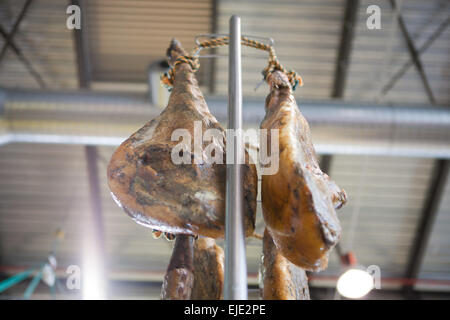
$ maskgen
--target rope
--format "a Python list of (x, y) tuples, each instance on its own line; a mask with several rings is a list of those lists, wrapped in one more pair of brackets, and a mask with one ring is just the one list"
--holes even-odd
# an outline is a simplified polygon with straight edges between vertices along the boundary
[[(189, 64), (195, 73), (200, 67), (199, 58), (199, 54), (202, 49), (210, 49), (228, 45), (230, 37), (226, 36), (218, 38), (210, 39), (202, 42), (195, 47), (192, 54), (179, 57), (169, 71), (161, 76), (161, 81), (163, 85), (167, 87), (170, 92), (172, 88), (175, 76), (175, 67), (181, 63), (185, 63)], [(267, 67), (263, 69), (262, 73), (264, 81), (267, 81), (271, 73), (278, 70), (286, 74), (294, 91), (298, 86), (302, 86), (303, 82), (301, 76), (294, 71), (285, 69), (278, 60), (273, 46), (265, 44), (261, 42), (242, 37), (241, 41), (242, 45), (269, 52), (269, 61)]]

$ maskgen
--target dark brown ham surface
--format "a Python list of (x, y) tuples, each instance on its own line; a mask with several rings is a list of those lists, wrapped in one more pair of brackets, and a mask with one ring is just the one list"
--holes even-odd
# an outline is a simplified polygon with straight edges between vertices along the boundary
[(265, 300), (309, 300), (310, 298), (309, 294), (308, 281), (305, 271), (301, 268), (296, 266), (290, 262), (280, 254), (267, 230), (265, 230), (263, 240), (263, 253), (260, 270), (260, 277), (261, 297)]
[(174, 248), (173, 249), (171, 259), (164, 278), (161, 293), (161, 299), (166, 300), (190, 300), (194, 281), (194, 267), (193, 263), (194, 237), (187, 235), (178, 235), (175, 240)]
[(268, 230), (276, 246), (282, 255), (296, 265), (307, 270), (318, 271), (326, 268), (330, 251), (340, 239), (341, 229), (335, 210), (343, 205), (346, 201), (346, 194), (328, 176), (320, 170), (311, 138), (309, 125), (301, 113), (292, 94), (292, 90), (286, 75), (279, 71), (274, 71), (269, 78), (270, 93), (266, 100), (266, 115), (261, 124), (261, 129), (279, 129), (279, 170), (275, 175), (262, 175), (262, 201), (263, 215)]

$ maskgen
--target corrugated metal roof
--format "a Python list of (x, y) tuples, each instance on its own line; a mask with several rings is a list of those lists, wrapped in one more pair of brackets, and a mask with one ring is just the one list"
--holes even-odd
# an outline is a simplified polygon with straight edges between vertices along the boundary
[(50, 251), (55, 231), (60, 227), (64, 228), (66, 236), (57, 254), (60, 265), (79, 264), (78, 258), (79, 254), (78, 249), (81, 239), (82, 213), (88, 210), (87, 192), (88, 188), (85, 165), (82, 147), (66, 146), (52, 146), (12, 144), (0, 148), (0, 229), (1, 260), (3, 265), (11, 265), (28, 266), (42, 261)]
[[(0, 261), (3, 266), (28, 266), (41, 262), (49, 252), (54, 238), (54, 232), (61, 227), (66, 235), (57, 252), (58, 264), (63, 267), (73, 264), (81, 265), (83, 226), (90, 221), (89, 192), (84, 150), (82, 146), (41, 145), (31, 144), (11, 144), (0, 147), (0, 222)], [(98, 147), (99, 180), (101, 185), (101, 196), (104, 221), (106, 253), (109, 269), (116, 273), (125, 272), (164, 272), (170, 259), (172, 243), (162, 239), (152, 239), (151, 230), (135, 223), (112, 199), (106, 180), (106, 165), (115, 148), (109, 147)], [(247, 252), (250, 273), (257, 274), (261, 250), (260, 240), (249, 239)], [(262, 233), (263, 227), (259, 204), (258, 217), (258, 232)], [(223, 240), (218, 242), (223, 246)]]
[[(75, 264), (81, 265), (81, 247), (84, 224), (90, 222), (89, 192), (84, 147), (75, 146), (21, 144), (11, 144), (0, 148), (0, 222), (0, 243), (1, 247), (0, 258), (3, 265), (25, 266), (38, 263), (44, 259), (51, 249), (54, 233), (58, 228), (62, 228), (66, 235), (57, 252), (57, 257), (60, 267)], [(101, 185), (107, 255), (110, 268), (115, 271), (139, 270), (152, 271), (164, 271), (171, 253), (170, 244), (166, 241), (153, 239), (150, 230), (135, 224), (112, 200), (106, 182), (106, 169), (102, 159), (109, 159), (113, 148), (100, 149), (99, 174)]]
[(420, 278), (445, 279), (450, 280), (450, 231), (450, 179), (447, 179), (447, 181), (436, 218), (428, 245), (421, 268)]
[[(335, 63), (339, 44), (344, 6), (344, 1), (260, 1), (257, 6), (253, 2), (234, 1), (219, 1), (218, 8), (217, 28), (219, 33), (228, 33), (228, 25), (229, 17), (236, 12), (240, 14), (243, 34), (267, 37), (272, 37), (275, 42), (276, 53), (282, 65), (289, 69), (295, 70), (304, 78), (305, 85), (296, 92), (297, 96), (309, 98), (323, 98), (331, 95), (335, 69)], [(243, 96), (259, 96), (266, 95), (268, 91), (267, 86), (263, 84), (257, 91), (253, 90), (262, 79), (261, 71), (267, 66), (267, 54), (251, 48), (243, 48), (243, 54), (254, 55), (260, 55), (262, 59), (244, 58), (242, 62), (243, 70)], [(227, 95), (227, 59), (218, 59), (216, 63), (215, 81), (217, 93)], [(226, 49), (219, 51), (226, 54)]]
[[(50, 88), (57, 89), (77, 88), (78, 84), (77, 76), (76, 61), (72, 31), (66, 28), (66, 16), (67, 1), (40, 0), (32, 2), (13, 40)], [(39, 88), (38, 84), (12, 50), (9, 48), (0, 66), (0, 86), (11, 87)], [(0, 21), (6, 32), (10, 32), (25, 2), (24, 0), (6, 0), (0, 2)], [(4, 46), (5, 40), (0, 36), (0, 47)]]
[(172, 38), (176, 38), (181, 41), (187, 50), (191, 50), (194, 45), (194, 36), (198, 34), (210, 33), (212, 24), (212, 1), (208, 0), (183, 1), (179, 0), (173, 1), (149, 1), (137, 0), (131, 1), (109, 0), (96, 0), (94, 1), (86, 1), (86, 7), (90, 57), (92, 61), (92, 79), (98, 81), (118, 81), (145, 82), (147, 78), (147, 70), (150, 63), (156, 60), (164, 59), (166, 55), (166, 50)]
[[(3, 265), (16, 265), (27, 266), (41, 261), (50, 250), (54, 231), (61, 226), (67, 235), (56, 254), (61, 265), (80, 264), (82, 233), (83, 224), (89, 221), (90, 212), (84, 148), (76, 146), (12, 144), (0, 148), (0, 228), (1, 260)], [(335, 156), (332, 163), (331, 173), (336, 182), (346, 190), (349, 196), (349, 203), (338, 212), (343, 228), (342, 246), (344, 250), (353, 250), (362, 265), (379, 265), (384, 277), (403, 277), (405, 270), (410, 248), (421, 211), (433, 161), (428, 159), (377, 157)], [(164, 240), (153, 240), (150, 230), (134, 223), (112, 200), (106, 182), (106, 164), (114, 148), (102, 146), (99, 150), (99, 175), (101, 186), (107, 253), (109, 268), (115, 272), (161, 272), (165, 270), (171, 254), (171, 244)], [(446, 276), (448, 262), (442, 257), (442, 242), (448, 241), (446, 223), (437, 222), (436, 232), (425, 260), (423, 274), (429, 277)], [(247, 239), (248, 272), (253, 274), (257, 273), (261, 252), (261, 242), (255, 239)], [(331, 253), (329, 269), (323, 274), (339, 274), (339, 265), (335, 253)], [(450, 196), (450, 187), (446, 188), (446, 199), (441, 208), (448, 217), (448, 200)], [(264, 225), (259, 204), (258, 211), (257, 232), (261, 233)], [(357, 215), (355, 228), (352, 232), (352, 218)]]
[[(343, 251), (352, 250), (361, 264), (366, 266), (377, 265), (381, 268), (382, 277), (404, 277), (411, 246), (422, 210), (425, 195), (429, 185), (430, 175), (434, 164), (433, 160), (427, 159), (380, 157), (334, 156), (330, 172), (332, 178), (348, 193), (348, 202), (338, 213), (343, 229), (341, 244)], [(327, 273), (339, 273), (338, 259), (334, 253)]]
[[(345, 97), (349, 100), (364, 100), (373, 101), (379, 98), (381, 90), (398, 71), (407, 63), (411, 61), (411, 57), (407, 48), (406, 42), (395, 18), (389, 1), (377, 1), (381, 9), (381, 30), (369, 30), (366, 26), (367, 15), (366, 8), (374, 1), (364, 0), (360, 4), (354, 39)], [(407, 1), (398, 1), (401, 6), (400, 10), (417, 49), (420, 49), (427, 40), (450, 15), (450, 6), (448, 1), (431, 1), (409, 0)], [(449, 74), (450, 30), (447, 28), (420, 57), (435, 97), (438, 103), (446, 104), (450, 101), (449, 92), (450, 85)], [(428, 103), (429, 101), (417, 69), (412, 65), (405, 74), (385, 96), (381, 96), (381, 101), (408, 103)]]

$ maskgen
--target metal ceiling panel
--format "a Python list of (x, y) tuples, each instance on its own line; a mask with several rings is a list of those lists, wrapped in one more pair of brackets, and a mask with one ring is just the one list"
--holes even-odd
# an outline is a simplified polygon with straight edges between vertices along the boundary
[[(79, 263), (83, 223), (87, 222), (84, 214), (90, 210), (89, 203), (84, 149), (78, 146), (12, 144), (0, 147), (0, 230), (1, 259), (3, 265), (26, 266), (40, 261), (50, 249), (53, 231), (62, 226), (67, 235), (57, 255), (61, 265)], [(359, 261), (365, 265), (380, 265), (383, 276), (402, 276), (405, 269), (409, 251), (422, 207), (433, 161), (428, 159), (377, 157), (335, 156), (331, 168), (331, 175), (336, 182), (346, 190), (349, 196), (349, 203), (338, 212), (343, 228), (342, 246), (344, 250), (354, 250)], [(107, 253), (109, 268), (116, 272), (164, 272), (171, 254), (171, 244), (163, 239), (156, 240), (152, 238), (150, 230), (133, 222), (112, 200), (106, 181), (106, 167), (114, 147), (99, 147), (99, 175), (101, 186)], [(262, 244), (256, 239), (247, 239), (248, 272), (255, 277), (259, 264)], [(335, 253), (331, 253), (330, 268), (322, 274), (339, 274), (339, 269)], [(264, 224), (261, 218), (261, 208), (258, 204), (257, 232), (262, 233)], [(431, 258), (427, 265), (429, 269), (444, 268), (446, 263), (436, 266)], [(358, 216), (356, 227), (352, 232), (352, 218), (354, 214)], [(441, 231), (437, 236), (441, 239), (449, 239)]]
[(191, 50), (194, 45), (194, 36), (198, 34), (211, 33), (213, 4), (211, 0), (184, 1), (180, 0), (171, 1), (119, 0), (95, 0), (86, 2), (87, 23), (90, 55), (92, 66), (92, 81), (107, 81), (146, 82), (147, 76), (147, 70), (150, 63), (158, 59), (163, 59), (166, 55), (166, 50), (172, 38), (179, 39), (187, 50)]
[[(433, 160), (429, 159), (399, 158), (395, 157), (343, 156), (333, 156), (330, 172), (332, 178), (348, 193), (348, 202), (338, 213), (343, 229), (341, 244), (343, 251), (353, 250), (360, 264), (367, 266), (372, 265), (379, 265), (383, 277), (403, 277), (406, 270), (411, 245), (421, 213), (429, 183), (431, 171), (433, 167)], [(324, 274), (338, 274), (340, 269), (337, 257), (334, 252), (328, 269)]]
[(426, 252), (423, 258), (420, 275), (420, 278), (437, 279), (444, 279), (448, 281), (450, 280), (450, 205), (450, 179), (447, 178), (447, 182), (443, 194), (435, 222), (431, 234)]
[[(238, 13), (242, 20), (242, 34), (249, 35), (272, 37), (275, 41), (275, 47), (277, 55), (282, 65), (299, 73), (305, 82), (304, 86), (296, 91), (297, 96), (309, 98), (325, 98), (331, 96), (337, 51), (339, 43), (344, 6), (344, 1), (292, 1), (288, 0), (278, 1), (259, 1), (257, 5), (250, 1), (218, 1), (217, 32), (222, 33), (228, 33), (228, 21), (231, 14)], [(261, 71), (267, 66), (267, 53), (250, 48), (243, 48), (242, 53), (250, 56), (259, 55), (261, 59), (243, 58), (243, 96), (264, 96), (268, 93), (267, 85), (263, 84), (256, 92), (255, 88), (262, 79)], [(215, 76), (217, 94), (227, 95), (227, 59), (218, 59), (216, 63)], [(227, 53), (226, 49), (222, 49), (218, 52)]]
[[(80, 146), (10, 144), (0, 148), (0, 223), (0, 260), (2, 266), (30, 266), (42, 261), (50, 251), (54, 232), (61, 227), (66, 235), (56, 254), (60, 266), (65, 267), (72, 264), (81, 264), (81, 245), (84, 233), (83, 229), (86, 223), (90, 223), (89, 191), (85, 159), (84, 147)], [(107, 256), (109, 268), (115, 272), (134, 270), (156, 271), (160, 272), (165, 270), (171, 253), (171, 244), (164, 240), (156, 240), (152, 238), (150, 230), (134, 223), (112, 200), (106, 182), (106, 171), (104, 159), (109, 159), (112, 148), (99, 151), (99, 176), (102, 189), (102, 204), (104, 219)]]
[(31, 266), (44, 260), (50, 251), (55, 231), (59, 228), (63, 228), (66, 236), (56, 254), (60, 265), (79, 264), (79, 246), (81, 239), (80, 231), (83, 221), (83, 213), (88, 210), (88, 189), (83, 148), (78, 146), (11, 144), (0, 148), (0, 245), (1, 249), (0, 258), (2, 266)]
[[(32, 2), (13, 40), (33, 67), (41, 76), (50, 89), (72, 89), (78, 86), (75, 51), (72, 31), (66, 28), (66, 20), (68, 16), (66, 12), (68, 1), (41, 0)], [(12, 50), (8, 47), (4, 60), (0, 65), (0, 86), (12, 88), (39, 88), (38, 84)], [(24, 0), (6, 0), (0, 2), (0, 22), (6, 32), (10, 32), (25, 2)], [(0, 37), (0, 48), (5, 44), (3, 37)]]
[[(429, 103), (422, 81), (416, 68), (412, 64), (386, 95), (380, 94), (383, 88), (402, 68), (406, 64), (412, 61), (404, 38), (401, 32), (389, 1), (385, 0), (377, 2), (381, 10), (381, 29), (369, 30), (366, 25), (366, 21), (369, 16), (366, 11), (368, 6), (375, 3), (369, 0), (362, 0), (360, 5), (353, 46), (345, 96), (346, 100), (383, 101), (409, 103)], [(397, 1), (407, 28), (418, 51), (440, 26), (449, 19), (450, 11), (449, 1), (441, 0), (426, 1), (414, 0)], [(437, 102), (441, 104), (447, 104), (450, 100), (449, 90), (450, 86), (450, 67), (449, 63), (450, 43), (450, 31), (448, 26), (433, 43), (420, 56), (429, 82)]]

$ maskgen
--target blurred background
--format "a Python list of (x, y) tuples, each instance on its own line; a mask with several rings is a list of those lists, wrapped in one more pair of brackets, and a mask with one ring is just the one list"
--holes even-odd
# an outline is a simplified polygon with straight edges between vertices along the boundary
[[(349, 203), (337, 213), (344, 229), (340, 247), (331, 253), (328, 270), (309, 274), (311, 299), (340, 299), (335, 283), (345, 269), (346, 254), (351, 252), (362, 267), (377, 266), (381, 275), (381, 289), (373, 289), (364, 299), (450, 298), (450, 183), (448, 176), (450, 153), (450, 2), (446, 0), (359, 0), (284, 0), (280, 1), (170, 0), (98, 0), (80, 1), (42, 0), (0, 0), (0, 282), (0, 299), (75, 299), (90, 297), (116, 299), (158, 299), (162, 280), (171, 254), (172, 242), (153, 238), (150, 230), (134, 223), (111, 199), (106, 180), (106, 166), (113, 151), (122, 141), (161, 111), (169, 95), (158, 81), (165, 69), (165, 50), (174, 36), (190, 51), (196, 35), (208, 33), (227, 33), (230, 15), (237, 14), (241, 17), (243, 34), (273, 38), (280, 63), (303, 76), (304, 86), (294, 92), (299, 106), (311, 125), (313, 140), (323, 168), (348, 193)], [(264, 99), (268, 92), (266, 83), (255, 89), (262, 79), (261, 70), (267, 65), (267, 54), (243, 47), (244, 126), (257, 128), (264, 115)], [(222, 123), (226, 123), (228, 59), (201, 59), (201, 67), (197, 75), (211, 111)], [(261, 254), (261, 241), (249, 238), (247, 245), (249, 296), (257, 299), (258, 268)], [(81, 7), (81, 29), (68, 29), (66, 20), (75, 12), (67, 11), (70, 4)], [(380, 6), (381, 29), (369, 29), (367, 22), (372, 13), (366, 11), (370, 5)], [(77, 274), (77, 265), (86, 284), (79, 289), (67, 285)], [(264, 225), (258, 203), (257, 230), (262, 233)], [(226, 48), (211, 53), (227, 54)]]

